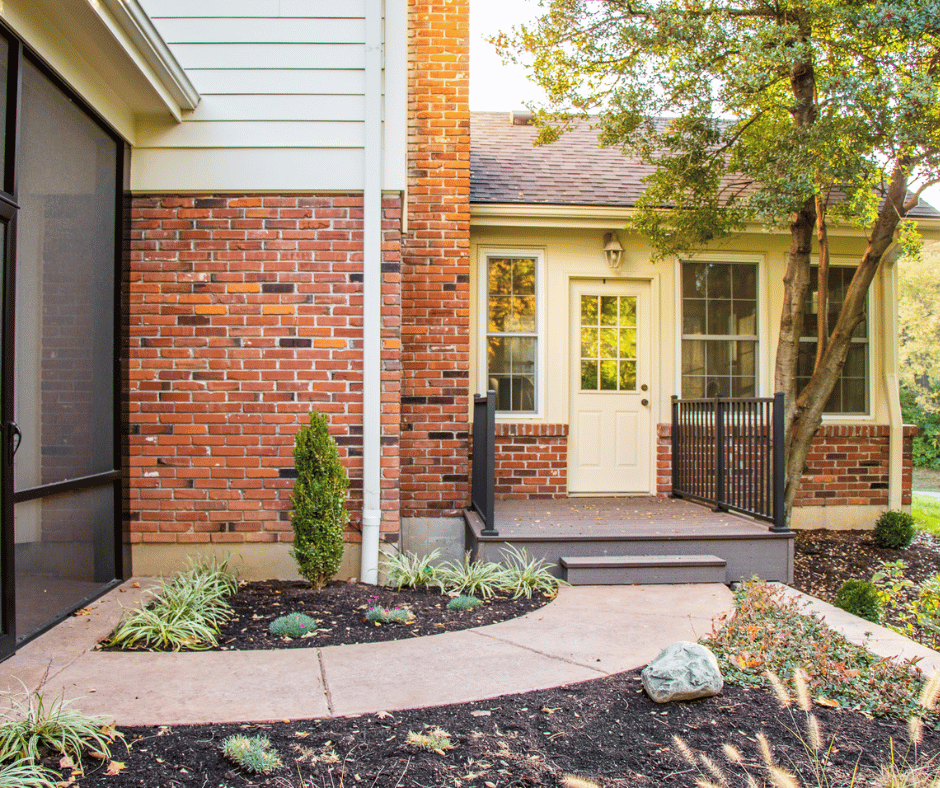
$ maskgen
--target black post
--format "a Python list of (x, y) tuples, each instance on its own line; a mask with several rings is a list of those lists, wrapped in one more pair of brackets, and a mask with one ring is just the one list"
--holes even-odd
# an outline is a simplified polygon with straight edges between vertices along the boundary
[(716, 470), (716, 502), (715, 511), (726, 511), (725, 468), (724, 423), (724, 405), (721, 395), (717, 394), (715, 398), (715, 424)]
[(778, 532), (788, 532), (785, 513), (785, 485), (786, 481), (785, 468), (785, 433), (784, 410), (784, 392), (778, 392), (774, 394), (773, 413), (773, 514), (774, 518), (771, 531)]
[(678, 488), (677, 482), (678, 478), (678, 439), (679, 407), (679, 399), (677, 395), (672, 395), (671, 400), (671, 488), (670, 497), (677, 498), (676, 491)]
[(474, 395), (473, 452), (471, 503), (483, 520), (485, 525), (480, 535), (489, 536), (498, 536), (498, 532), (495, 528), (495, 426), (496, 392), (491, 390), (484, 396)]

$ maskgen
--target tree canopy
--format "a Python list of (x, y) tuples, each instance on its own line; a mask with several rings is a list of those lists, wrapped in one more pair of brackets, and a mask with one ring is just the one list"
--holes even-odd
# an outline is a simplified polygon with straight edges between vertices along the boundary
[[(791, 239), (775, 368), (775, 388), (787, 394), (787, 506), (792, 505), (811, 441), (846, 358), (852, 332), (864, 316), (865, 296), (881, 261), (897, 239), (914, 240), (905, 220), (923, 188), (940, 178), (940, 0), (892, 1), (836, 0), (543, 0), (543, 14), (535, 23), (496, 38), (503, 55), (526, 63), (550, 100), (537, 113), (542, 143), (551, 141), (576, 119), (597, 116), (602, 141), (656, 166), (637, 205), (633, 226), (651, 240), (660, 255), (691, 252), (758, 222), (790, 229)], [(816, 364), (811, 381), (798, 391), (796, 367), (812, 254), (818, 254), (821, 272), (828, 263), (828, 231), (833, 221), (866, 228), (869, 240), (834, 326), (820, 320)], [(819, 315), (826, 315), (825, 276), (820, 275)]]

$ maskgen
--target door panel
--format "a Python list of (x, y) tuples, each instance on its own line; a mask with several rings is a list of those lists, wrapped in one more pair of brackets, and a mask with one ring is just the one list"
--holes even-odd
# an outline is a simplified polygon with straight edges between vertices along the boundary
[(602, 494), (645, 493), (650, 491), (650, 468), (653, 440), (651, 435), (650, 350), (651, 333), (649, 285), (642, 283), (573, 281), (571, 285), (570, 418), (568, 486), (570, 494)]

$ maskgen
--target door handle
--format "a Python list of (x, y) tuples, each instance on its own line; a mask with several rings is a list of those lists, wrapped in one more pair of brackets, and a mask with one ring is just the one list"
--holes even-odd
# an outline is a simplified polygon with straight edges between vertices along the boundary
[(641, 405), (645, 407), (649, 405), (649, 400), (644, 398), (644, 399), (641, 400)]
[(648, 388), (647, 384), (642, 384), (640, 387), (641, 391), (645, 392), (649, 389)]
[(7, 442), (8, 462), (12, 464), (14, 455), (20, 446), (22, 441), (22, 434), (16, 422), (11, 421), (7, 423)]

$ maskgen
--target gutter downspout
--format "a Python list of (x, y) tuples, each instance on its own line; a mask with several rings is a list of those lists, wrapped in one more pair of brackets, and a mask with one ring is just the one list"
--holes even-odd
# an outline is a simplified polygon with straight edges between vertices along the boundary
[(903, 463), (903, 418), (901, 410), (899, 392), (899, 372), (897, 290), (897, 266), (898, 246), (886, 254), (882, 269), (883, 362), (885, 392), (889, 416), (888, 508), (894, 510), (899, 510), (902, 506)]
[(377, 584), (381, 509), (381, 343), (382, 225), (381, 221), (382, 157), (382, 0), (367, 0), (365, 15), (365, 91), (363, 195), (363, 428), (363, 496), (360, 582)]

